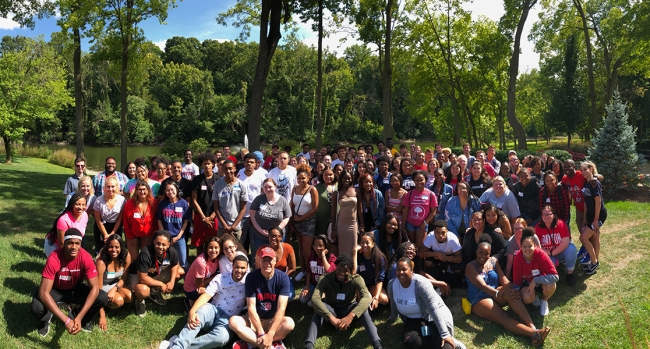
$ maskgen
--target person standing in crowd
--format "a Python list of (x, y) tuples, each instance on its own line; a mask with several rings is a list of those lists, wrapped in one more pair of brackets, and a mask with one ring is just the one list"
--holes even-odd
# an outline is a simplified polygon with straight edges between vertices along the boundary
[(190, 181), (196, 176), (200, 175), (199, 167), (193, 163), (193, 153), (191, 149), (186, 149), (184, 152), (184, 162), (182, 166), (182, 177)]
[(158, 203), (151, 194), (151, 189), (145, 179), (140, 179), (135, 185), (132, 198), (126, 201), (122, 216), (127, 248), (133, 261), (138, 257), (140, 250), (151, 244), (153, 235), (157, 228), (157, 220), (156, 218)]
[[(539, 202), (539, 207), (541, 210), (544, 206), (549, 205), (553, 208), (555, 215), (566, 223), (567, 227), (570, 225), (570, 209), (571, 197), (569, 191), (563, 186), (558, 184), (557, 177), (554, 172), (549, 171), (544, 174), (543, 182), (546, 184), (540, 189), (538, 198)], [(510, 215), (510, 217), (516, 217), (511, 215)]]
[(78, 192), (84, 196), (86, 200), (86, 212), (90, 218), (93, 214), (93, 207), (96, 197), (94, 194), (94, 189), (92, 183), (92, 177), (84, 175), (79, 178), (78, 187), (74, 191), (67, 195), (66, 200), (65, 206), (67, 206), (72, 196)]
[(313, 349), (316, 341), (317, 336), (325, 318), (339, 331), (348, 330), (350, 325), (355, 318), (359, 318), (365, 330), (374, 349), (382, 349), (381, 342), (376, 328), (369, 314), (368, 308), (372, 300), (371, 296), (361, 276), (353, 274), (354, 267), (351, 259), (347, 256), (339, 256), (335, 262), (336, 270), (323, 276), (314, 290), (311, 300), (314, 308), (314, 314), (309, 325), (305, 342), (305, 349)]
[(427, 230), (427, 226), (433, 219), (436, 213), (438, 205), (435, 194), (424, 186), (428, 178), (426, 172), (422, 171), (416, 171), (413, 175), (414, 188), (404, 196), (400, 206), (402, 213), (402, 225), (401, 229), (404, 234), (408, 234), (409, 241), (414, 242), (420, 250)]
[(191, 244), (197, 248), (197, 255), (202, 253), (202, 247), (206, 239), (217, 235), (218, 224), (212, 198), (217, 177), (213, 172), (213, 168), (217, 160), (213, 153), (205, 152), (198, 155), (198, 160), (204, 172), (193, 178), (190, 186), (192, 206), (194, 210), (193, 229)]
[(79, 179), (84, 175), (86, 167), (86, 160), (83, 158), (76, 158), (74, 162), (75, 169), (75, 173), (67, 179), (64, 187), (63, 194), (67, 196), (71, 193), (77, 190), (78, 184)]
[(152, 197), (156, 197), (158, 194), (160, 183), (148, 177), (148, 170), (145, 161), (144, 157), (139, 157), (134, 162), (136, 166), (136, 178), (130, 179), (126, 184), (123, 191), (124, 193), (124, 197), (128, 199), (134, 196), (137, 185), (138, 180), (143, 180), (147, 183), (150, 188), (150, 193)]
[[(64, 325), (69, 334), (75, 335), (83, 329), (86, 333), (92, 331), (92, 320), (95, 316), (108, 302), (107, 294), (100, 289), (97, 270), (90, 254), (81, 248), (82, 238), (81, 232), (76, 227), (66, 230), (61, 240), (61, 246), (52, 252), (47, 259), (42, 275), (39, 287), (33, 294), (31, 306), (31, 312), (39, 321), (37, 333), (44, 338), (48, 335), (52, 318), (56, 316)], [(66, 314), (58, 307), (57, 302), (62, 302), (79, 305)], [(87, 284), (82, 282), (85, 277)]]
[(521, 217), (525, 220), (528, 225), (532, 226), (536, 225), (540, 218), (539, 195), (540, 188), (536, 182), (531, 181), (530, 169), (526, 168), (522, 168), (518, 173), (517, 176), (519, 180), (512, 188), (520, 210)]
[(126, 200), (118, 191), (118, 182), (116, 177), (110, 177), (106, 179), (104, 186), (104, 195), (98, 197), (93, 206), (95, 221), (94, 230), (95, 256), (104, 246), (105, 242), (109, 236), (115, 234), (122, 235), (122, 221), (124, 204)]
[(233, 345), (233, 349), (249, 349), (251, 344), (262, 348), (287, 349), (281, 341), (294, 329), (295, 324), (292, 318), (285, 315), (289, 297), (290, 283), (289, 277), (281, 271), (274, 269), (277, 259), (274, 251), (269, 246), (260, 250), (261, 268), (255, 270), (248, 275), (245, 282), (245, 293), (247, 309), (247, 314), (242, 316), (232, 316), (229, 321), (229, 327), (242, 339)]
[(485, 164), (486, 163), (490, 164), (493, 168), (496, 174), (500, 174), (500, 169), (501, 163), (495, 158), (496, 150), (495, 146), (491, 145), (488, 148), (485, 160)]
[[(467, 164), (468, 168), (472, 166), (472, 164), (476, 159), (475, 157), (471, 155), (471, 146), (469, 143), (465, 143), (464, 145), (463, 143), (463, 154), (467, 159)], [(443, 151), (449, 148), (444, 148), (446, 149), (442, 149), (442, 151)]]
[(276, 189), (279, 195), (284, 197), (289, 202), (291, 198), (291, 193), (293, 188), (296, 184), (296, 172), (295, 168), (289, 165), (289, 154), (283, 151), (278, 156), (278, 167), (269, 171), (268, 178), (272, 178), (276, 184)]
[(604, 205), (601, 183), (593, 179), (598, 175), (596, 165), (590, 161), (586, 161), (581, 164), (582, 175), (585, 179), (585, 185), (582, 191), (585, 205), (582, 230), (580, 235), (580, 239), (588, 254), (580, 261), (587, 275), (593, 274), (599, 266), (599, 255), (601, 247), (600, 242), (600, 229), (607, 218), (607, 211)]
[(300, 252), (300, 263), (301, 271), (296, 277), (296, 281), (300, 281), (304, 278), (307, 268), (306, 259), (310, 252), (315, 232), (316, 224), (316, 214), (318, 210), (319, 197), (317, 189), (309, 183), (311, 175), (309, 166), (305, 164), (300, 164), (297, 168), (297, 185), (292, 192), (292, 199), (290, 203), (292, 211), (292, 217), (290, 223), (290, 229), (292, 229), (297, 239)]
[(271, 169), (272, 161), (279, 155), (280, 149), (278, 145), (277, 144), (273, 144), (271, 150), (271, 155), (268, 156), (265, 160), (263, 166), (263, 168), (270, 172)]
[(252, 250), (257, 251), (259, 247), (269, 242), (269, 232), (273, 227), (278, 227), (284, 231), (290, 219), (292, 214), (289, 202), (282, 196), (277, 193), (275, 181), (271, 178), (266, 178), (262, 185), (263, 194), (261, 194), (253, 200), (250, 210), (251, 224), (255, 230), (251, 237)]
[(179, 267), (179, 263), (178, 254), (175, 248), (171, 246), (172, 242), (172, 236), (167, 230), (158, 230), (154, 235), (152, 245), (147, 246), (130, 266), (128, 284), (135, 297), (135, 313), (140, 317), (146, 316), (146, 310), (145, 299), (149, 298), (155, 303), (162, 306), (167, 305), (167, 300), (164, 299), (162, 294), (169, 294), (173, 291), (176, 281), (184, 272)]
[(359, 222), (362, 218), (357, 210), (359, 197), (358, 190), (352, 186), (352, 177), (347, 170), (343, 170), (338, 179), (338, 189), (332, 196), (332, 201), (331, 222), (332, 230), (331, 239), (333, 244), (338, 244), (338, 251), (339, 255), (343, 255), (352, 256), (357, 245)]
[[(185, 199), (189, 203), (191, 199), (191, 182), (187, 179), (182, 176), (182, 163), (179, 159), (171, 162), (171, 176), (167, 178), (161, 183), (160, 187), (166, 187), (166, 183), (172, 182), (176, 183), (179, 189), (179, 194), (181, 198)], [(157, 195), (160, 201), (164, 198), (165, 194), (163, 190), (159, 189)]]
[(222, 149), (223, 149), (223, 154), (222, 156), (229, 160), (230, 160), (235, 164), (237, 164), (237, 160), (236, 157), (231, 154), (231, 149), (229, 145), (224, 145)]
[(172, 238), (169, 242), (175, 249), (179, 256), (179, 262), (184, 271), (187, 267), (187, 250), (184, 235), (188, 228), (188, 224), (191, 217), (191, 212), (189, 208), (189, 203), (180, 197), (176, 183), (172, 182), (168, 182), (164, 188), (165, 194), (165, 199), (159, 202), (157, 214), (158, 228), (169, 232)]
[(404, 324), (402, 334), (404, 346), (409, 349), (420, 348), (434, 348), (441, 344), (441, 348), (448, 349), (456, 348), (461, 349), (465, 348), (464, 344), (453, 338), (454, 332), (453, 315), (427, 278), (414, 272), (414, 262), (407, 257), (402, 257), (397, 264), (396, 278), (390, 281), (387, 288), (391, 301), (391, 315), (387, 322), (393, 323), (399, 314)]
[(241, 223), (245, 213), (248, 198), (247, 189), (243, 182), (235, 177), (235, 163), (229, 160), (227, 160), (222, 164), (225, 176), (215, 184), (212, 197), (215, 212), (219, 221), (218, 237), (226, 233), (231, 234), (241, 241), (242, 232)]
[[(189, 311), (187, 323), (179, 334), (172, 336), (170, 340), (161, 342), (159, 349), (209, 348), (225, 346), (230, 340), (231, 331), (228, 326), (228, 322), (231, 317), (240, 313), (246, 304), (245, 298), (241, 296), (245, 291), (245, 282), (248, 270), (248, 259), (244, 256), (238, 256), (234, 259), (232, 273), (217, 274), (205, 289), (204, 293), (199, 297)], [(198, 336), (201, 331), (204, 335)]]
[(105, 171), (99, 173), (94, 177), (93, 182), (94, 191), (97, 196), (101, 196), (104, 192), (104, 187), (106, 179), (113, 176), (117, 179), (119, 187), (119, 193), (122, 193), (124, 187), (128, 181), (127, 176), (120, 172), (115, 170), (117, 165), (116, 161), (114, 157), (107, 157), (105, 161)]
[(136, 166), (134, 162), (128, 162), (124, 169), (124, 172), (122, 172), (126, 175), (129, 180), (136, 178)]
[(390, 182), (392, 174), (389, 172), (390, 160), (385, 156), (379, 156), (376, 161), (377, 165), (377, 174), (374, 175), (374, 180), (377, 186), (377, 188), (384, 196), (391, 187)]
[(237, 178), (241, 181), (246, 189), (247, 196), (246, 201), (246, 206), (244, 215), (242, 219), (242, 230), (241, 241), (246, 251), (248, 248), (252, 239), (253, 228), (250, 222), (250, 208), (254, 199), (261, 194), (262, 183), (266, 178), (266, 172), (263, 168), (255, 169), (259, 161), (256, 157), (255, 151), (253, 154), (248, 154), (243, 158), (244, 168), (239, 171)]
[(155, 173), (149, 177), (152, 178), (150, 179), (157, 181), (159, 183), (161, 183), (169, 176), (167, 172), (167, 168), (170, 163), (169, 159), (168, 159), (164, 157), (160, 157), (157, 161), (155, 167)]

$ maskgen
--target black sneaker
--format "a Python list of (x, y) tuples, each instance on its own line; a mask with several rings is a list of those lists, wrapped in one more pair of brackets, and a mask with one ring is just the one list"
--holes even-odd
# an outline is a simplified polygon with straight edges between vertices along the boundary
[(156, 290), (152, 289), (151, 288), (149, 297), (154, 303), (158, 305), (163, 306), (167, 304), (167, 300), (164, 299), (160, 290)]
[(599, 266), (599, 262), (595, 263), (597, 264), (590, 264), (589, 267), (585, 272), (587, 275), (590, 275), (595, 273)]
[(89, 322), (81, 328), (85, 332), (91, 333), (93, 330), (93, 324), (90, 322)]
[(567, 284), (571, 287), (574, 287), (576, 285), (576, 281), (573, 273), (571, 274), (567, 274), (566, 277)]
[(135, 303), (135, 313), (140, 317), (144, 317), (146, 314), (146, 309), (145, 302), (144, 300), (140, 301), (135, 300), (137, 301), (133, 302)]
[(50, 323), (53, 316), (52, 312), (50, 315), (48, 319), (43, 321), (40, 321), (39, 326), (37, 331), (40, 336), (45, 337), (48, 335), (50, 328)]

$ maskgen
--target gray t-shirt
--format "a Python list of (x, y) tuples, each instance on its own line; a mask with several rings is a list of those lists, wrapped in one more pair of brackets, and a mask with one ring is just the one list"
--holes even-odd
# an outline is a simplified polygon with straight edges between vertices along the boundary
[[(282, 220), (289, 217), (292, 215), (289, 203), (284, 197), (280, 196), (277, 202), (273, 205), (269, 204), (265, 194), (258, 195), (251, 205), (250, 209), (256, 211), (255, 218), (260, 227), (264, 230), (268, 230), (279, 225)], [(256, 234), (260, 237), (265, 238), (260, 233), (256, 231)]]
[[(236, 220), (240, 210), (240, 203), (247, 201), (247, 188), (244, 186), (242, 181), (236, 178), (232, 184), (227, 184), (224, 177), (215, 183), (212, 195), (212, 201), (218, 201), (220, 213), (225, 221), (231, 226)], [(241, 229), (241, 221), (236, 228), (234, 229)]]
[(73, 176), (68, 177), (63, 192), (63, 194), (67, 195), (77, 190), (78, 186), (79, 177), (75, 174), (71, 175)]

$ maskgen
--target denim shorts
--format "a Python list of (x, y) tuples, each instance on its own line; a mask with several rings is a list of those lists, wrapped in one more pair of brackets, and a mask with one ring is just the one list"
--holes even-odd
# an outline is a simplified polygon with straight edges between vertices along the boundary
[[(418, 228), (418, 226), (414, 226), (414, 225), (407, 221), (405, 225), (407, 231), (416, 231)], [(428, 226), (425, 222), (425, 230), (423, 231), (427, 232)]]

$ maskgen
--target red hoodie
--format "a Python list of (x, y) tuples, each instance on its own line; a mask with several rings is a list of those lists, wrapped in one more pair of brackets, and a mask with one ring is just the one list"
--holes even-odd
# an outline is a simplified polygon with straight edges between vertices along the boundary
[(550, 274), (557, 275), (558, 273), (550, 258), (547, 254), (540, 249), (535, 249), (534, 251), (532, 260), (528, 263), (523, 256), (523, 251), (519, 250), (515, 255), (513, 265), (513, 282), (516, 287), (521, 287), (524, 281), (530, 283), (535, 277), (548, 275)]

